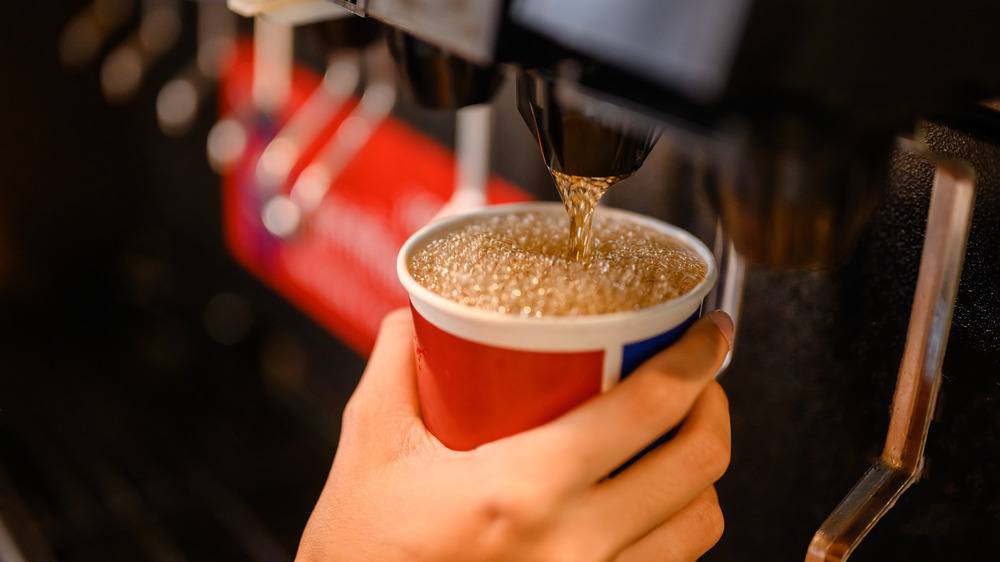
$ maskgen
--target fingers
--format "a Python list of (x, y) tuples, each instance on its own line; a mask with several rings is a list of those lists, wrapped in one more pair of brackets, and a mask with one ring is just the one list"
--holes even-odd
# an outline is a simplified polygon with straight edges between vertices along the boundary
[(707, 312), (703, 317), (712, 321), (723, 335), (730, 348), (732, 347), (735, 329), (732, 318), (725, 312), (721, 310)]
[(731, 440), (728, 400), (717, 382), (712, 381), (700, 396), (678, 432), (671, 440), (645, 456), (614, 478), (602, 482), (590, 492), (587, 511), (592, 520), (586, 523), (605, 529), (628, 544), (656, 528), (694, 500), (697, 492), (710, 486), (722, 476), (729, 464)]
[(721, 538), (725, 525), (723, 516), (714, 487), (709, 487), (675, 515), (630, 546), (616, 558), (614, 562), (644, 562), (652, 560), (659, 560), (675, 562), (694, 561), (713, 547)]
[(679, 378), (696, 380), (706, 382), (705, 370), (710, 369), (709, 377), (714, 376), (731, 347), (733, 328), (732, 321), (728, 315), (721, 311), (714, 311), (707, 314), (692, 326), (679, 341), (664, 351), (656, 355), (640, 366), (628, 380), (644, 372), (667, 373)]
[(705, 316), (694, 323), (680, 340), (642, 365), (618, 386), (549, 424), (525, 433), (519, 442), (528, 451), (549, 451), (566, 473), (561, 476), (582, 487), (589, 486), (609, 473), (681, 421), (705, 386), (718, 371), (730, 347), (724, 331), (727, 325), (731, 331), (731, 321), (723, 312)]

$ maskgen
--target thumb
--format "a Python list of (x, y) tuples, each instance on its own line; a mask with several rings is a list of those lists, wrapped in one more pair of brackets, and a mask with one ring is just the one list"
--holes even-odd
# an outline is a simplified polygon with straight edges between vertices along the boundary
[(379, 423), (394, 423), (398, 420), (410, 423), (421, 416), (416, 381), (413, 323), (409, 309), (398, 309), (388, 314), (383, 320), (367, 365), (357, 388), (351, 400), (353, 408), (366, 412), (379, 412)]

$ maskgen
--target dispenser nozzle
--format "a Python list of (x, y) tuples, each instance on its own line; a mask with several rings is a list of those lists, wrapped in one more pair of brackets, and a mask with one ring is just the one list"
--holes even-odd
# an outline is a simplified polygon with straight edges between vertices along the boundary
[(741, 145), (723, 160), (721, 177), (708, 185), (709, 196), (738, 251), (754, 264), (774, 268), (799, 269), (822, 269), (838, 265), (849, 256), (881, 196), (884, 184), (885, 165), (890, 147), (889, 139), (839, 136), (828, 131), (816, 131), (803, 122), (790, 122), (772, 118), (766, 125), (752, 124), (742, 136)]
[(567, 175), (599, 178), (612, 177), (625, 177), (635, 172), (640, 167), (659, 136), (659, 131), (652, 123), (629, 121), (623, 117), (615, 106), (588, 97), (584, 94), (570, 91), (550, 78), (532, 71), (520, 71), (517, 77), (517, 103), (519, 111), (539, 143), (545, 163), (550, 170)]
[(499, 70), (492, 66), (483, 66), (450, 53), (432, 44), (399, 29), (391, 28), (388, 34), (389, 50), (397, 64), (401, 83), (405, 85), (411, 97), (422, 106), (438, 109), (452, 109), (489, 102), (500, 85), (501, 77)]

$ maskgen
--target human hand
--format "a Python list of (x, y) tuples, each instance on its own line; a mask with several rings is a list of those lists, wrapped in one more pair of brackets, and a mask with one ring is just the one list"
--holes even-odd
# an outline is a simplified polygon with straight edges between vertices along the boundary
[[(713, 485), (728, 466), (730, 447), (728, 401), (714, 377), (730, 348), (732, 322), (723, 312), (710, 313), (690, 327), (679, 341), (644, 364), (617, 386), (543, 426), (463, 452), (447, 449), (423, 426), (417, 394), (412, 321), (408, 309), (387, 316), (364, 374), (345, 410), (340, 442), (329, 478), (304, 531), (296, 558), (297, 562), (405, 560), (436, 561), (582, 561), (695, 560), (721, 538), (723, 519)], [(676, 436), (613, 478), (604, 477), (657, 438), (679, 424)]]

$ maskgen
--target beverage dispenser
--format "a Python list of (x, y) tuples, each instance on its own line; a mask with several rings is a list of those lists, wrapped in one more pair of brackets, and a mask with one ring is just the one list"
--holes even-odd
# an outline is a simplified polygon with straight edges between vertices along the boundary
[[(983, 446), (998, 439), (996, 373), (1000, 351), (993, 318), (1000, 305), (996, 249), (984, 241), (996, 234), (1000, 119), (992, 99), (1000, 93), (1000, 76), (990, 55), (1000, 50), (1000, 36), (991, 28), (1000, 8), (973, 1), (790, 2), (785, 0), (620, 1), (580, 0), (303, 0), (296, 2), (229, 0), (231, 9), (263, 19), (295, 11), (324, 19), (332, 8), (384, 23), (402, 85), (419, 104), (465, 113), (491, 102), (504, 72), (516, 77), (516, 104), (549, 171), (592, 177), (627, 177), (638, 169), (657, 142), (671, 142), (695, 169), (718, 219), (716, 247), (723, 267), (719, 289), (707, 306), (725, 308), (740, 321), (735, 354), (722, 380), (733, 400), (734, 464), (719, 486), (728, 533), (707, 559), (804, 557), (809, 560), (954, 555), (996, 545), (989, 530), (1000, 523), (996, 447)], [(483, 162), (468, 155), (488, 149), (489, 129), (482, 120), (466, 129), (482, 136), (461, 160), (482, 173)]]

